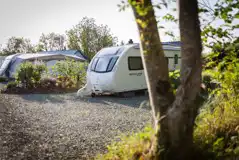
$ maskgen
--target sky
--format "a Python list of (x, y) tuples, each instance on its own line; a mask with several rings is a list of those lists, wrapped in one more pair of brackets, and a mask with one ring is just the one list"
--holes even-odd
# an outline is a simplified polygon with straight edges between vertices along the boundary
[(121, 40), (128, 41), (131, 37), (134, 41), (138, 41), (138, 33), (137, 28), (131, 8), (127, 9), (126, 11), (120, 12), (117, 6), (120, 2), (120, 0), (0, 0), (0, 44), (4, 43), (12, 36), (19, 36), (31, 39), (33, 43), (36, 43), (42, 33), (48, 33), (52, 32), (61, 33), (65, 33), (65, 31), (71, 28), (79, 22), (82, 18), (86, 16), (90, 18), (95, 18), (97, 24), (101, 24), (108, 25), (114, 35), (118, 37), (121, 42)]
[[(86, 16), (90, 18), (94, 18), (97, 24), (101, 24), (108, 25), (112, 32), (114, 36), (118, 37), (120, 43), (121, 39), (126, 42), (130, 39), (133, 39), (134, 42), (139, 42), (139, 37), (137, 28), (131, 8), (128, 8), (127, 10), (120, 12), (117, 4), (119, 4), (121, 0), (0, 0), (0, 44), (6, 43), (7, 39), (12, 36), (29, 38), (32, 42), (32, 43), (37, 44), (38, 40), (42, 33), (46, 34), (52, 32), (63, 34), (68, 30), (81, 21), (82, 18)], [(169, 37), (164, 36), (163, 32), (160, 32), (160, 34), (162, 41), (166, 41), (170, 40)], [(163, 24), (167, 28), (172, 27), (168, 24)], [(159, 14), (164, 14), (161, 10)], [(177, 28), (173, 28), (174, 29), (177, 33)]]

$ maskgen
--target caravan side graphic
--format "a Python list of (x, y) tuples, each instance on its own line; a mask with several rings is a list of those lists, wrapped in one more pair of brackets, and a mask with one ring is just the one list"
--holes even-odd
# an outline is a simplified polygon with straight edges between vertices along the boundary
[[(147, 89), (147, 86), (145, 78), (144, 69), (140, 52), (139, 44), (132, 44), (128, 45), (114, 47), (110, 47), (104, 48), (97, 53), (93, 58), (90, 63), (88, 67), (87, 74), (87, 84), (76, 93), (79, 96), (95, 95), (108, 93), (110, 94), (114, 94), (131, 91), (143, 90)], [(181, 64), (181, 56), (180, 47), (168, 44), (164, 44), (163, 47), (166, 59), (167, 59), (169, 70), (179, 69)]]

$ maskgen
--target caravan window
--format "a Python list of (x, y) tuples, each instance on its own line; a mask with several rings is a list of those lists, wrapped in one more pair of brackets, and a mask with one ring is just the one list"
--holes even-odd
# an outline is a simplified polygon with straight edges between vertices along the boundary
[(94, 58), (92, 63), (91, 66), (91, 71), (94, 71), (96, 65), (99, 58)]
[(111, 72), (115, 65), (118, 59), (118, 57), (116, 56), (113, 57), (109, 56), (103, 56), (105, 57), (101, 57), (95, 58), (93, 62), (92, 63), (91, 67), (91, 71), (100, 72), (100, 73), (105, 72)]
[(113, 68), (118, 59), (118, 57), (112, 57), (110, 61), (108, 66), (107, 71), (108, 72), (112, 71)]
[(128, 57), (128, 64), (129, 70), (143, 70), (143, 65), (141, 57)]
[(175, 54), (174, 59), (174, 64), (178, 64), (178, 56), (179, 55)]
[(112, 57), (100, 57), (96, 65), (95, 70), (97, 72), (106, 72), (107, 68), (108, 65), (111, 58)]

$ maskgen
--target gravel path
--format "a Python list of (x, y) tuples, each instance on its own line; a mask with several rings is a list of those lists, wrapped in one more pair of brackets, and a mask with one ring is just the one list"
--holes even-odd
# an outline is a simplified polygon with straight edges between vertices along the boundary
[(105, 146), (113, 140), (117, 140), (117, 136), (121, 134), (140, 130), (147, 124), (151, 122), (151, 114), (149, 109), (140, 109), (139, 106), (141, 102), (147, 99), (146, 97), (123, 98), (111, 97), (100, 97), (83, 99), (78, 99), (72, 94), (67, 94), (63, 95), (0, 95), (0, 160), (45, 159), (79, 159), (81, 160), (93, 158), (97, 153), (102, 153), (106, 150)]

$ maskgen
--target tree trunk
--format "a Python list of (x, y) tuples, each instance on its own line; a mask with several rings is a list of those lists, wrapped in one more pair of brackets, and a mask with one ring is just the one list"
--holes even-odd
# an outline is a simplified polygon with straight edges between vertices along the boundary
[[(172, 106), (168, 111), (168, 123), (170, 139), (170, 149), (171, 149), (169, 157), (171, 157), (171, 155), (173, 159), (188, 159), (193, 152), (193, 128), (199, 105), (196, 101), (198, 95), (200, 91), (201, 77), (202, 68), (201, 57), (202, 48), (201, 39), (201, 34), (199, 21), (198, 14), (198, 7), (197, 0), (179, 0), (179, 17), (180, 29), (181, 41), (182, 45), (181, 47), (182, 61), (180, 77), (181, 79), (181, 84), (176, 94), (176, 98)], [(172, 156), (177, 154), (177, 158)]]
[[(141, 1), (132, 7), (134, 12), (140, 36), (141, 53), (145, 70), (145, 75), (147, 86), (148, 86), (150, 103), (153, 113), (154, 118), (155, 130), (159, 136), (159, 120), (164, 117), (166, 113), (168, 108), (174, 100), (174, 96), (169, 82), (169, 74), (167, 62), (165, 58), (158, 31), (157, 23), (155, 17), (154, 11), (152, 7), (152, 4), (150, 0), (144, 0), (144, 3), (139, 10), (136, 9), (136, 5), (141, 5)], [(154, 152), (158, 152), (159, 148), (159, 144), (154, 144)], [(167, 123), (161, 123), (160, 128), (167, 128)], [(147, 10), (146, 15), (141, 15), (140, 12), (146, 10)], [(168, 136), (167, 132), (163, 133), (160, 133), (164, 137)], [(162, 143), (167, 143), (162, 141), (169, 139), (170, 138), (166, 138), (161, 140)], [(165, 132), (162, 129), (161, 132)], [(154, 138), (160, 138), (157, 136)]]
[[(141, 52), (143, 59), (147, 84), (149, 92), (150, 104), (152, 108), (155, 121), (155, 128), (157, 132), (154, 148), (154, 158), (162, 160), (166, 159), (179, 160), (189, 159), (192, 153), (193, 143), (193, 128), (195, 119), (197, 114), (198, 106), (196, 102), (196, 97), (200, 91), (201, 77), (201, 49), (202, 51), (201, 43), (200, 30), (198, 16), (198, 9), (197, 0), (179, 0), (179, 10), (181, 41), (182, 45), (181, 50), (182, 57), (181, 74), (181, 84), (177, 90), (176, 97), (173, 95), (169, 81), (168, 67), (164, 55), (159, 36), (157, 25), (151, 0), (143, 0), (145, 1), (137, 0), (129, 0), (133, 9), (139, 31), (141, 44)], [(162, 153), (158, 154), (162, 146), (164, 149)], [(160, 130), (158, 128), (160, 122)]]

